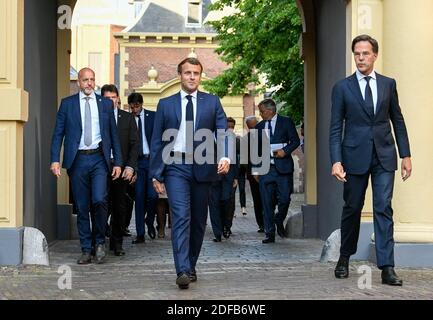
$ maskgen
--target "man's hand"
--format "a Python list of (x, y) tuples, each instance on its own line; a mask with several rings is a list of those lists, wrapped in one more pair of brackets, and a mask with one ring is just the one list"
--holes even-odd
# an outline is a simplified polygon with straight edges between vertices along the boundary
[(136, 182), (137, 178), (137, 174), (134, 174), (130, 182), (130, 184), (134, 184)]
[(403, 181), (405, 181), (411, 176), (412, 168), (411, 159), (410, 157), (406, 157), (402, 159), (401, 168), (401, 174)]
[(259, 175), (255, 174), (257, 175), (252, 175), (256, 182), (259, 183)]
[(274, 158), (284, 158), (286, 155), (285, 151), (282, 149), (276, 149), (278, 150), (274, 150), (273, 153)]
[(342, 182), (347, 182), (346, 178), (345, 180), (346, 173), (341, 163), (342, 162), (337, 162), (333, 164), (332, 169), (332, 176), (333, 176), (338, 180)]
[(112, 172), (111, 177), (112, 175), (112, 180), (114, 180), (118, 179), (121, 173), (121, 171), (122, 171), (120, 166), (114, 166)]
[(221, 159), (218, 165), (218, 169), (217, 173), (219, 174), (223, 174), (223, 175), (228, 173), (230, 166), (230, 162), (224, 159)]
[(54, 176), (55, 175), (58, 179), (61, 175), (61, 171), (60, 164), (59, 162), (53, 162), (50, 167), (50, 169)]
[(236, 188), (238, 184), (238, 180), (236, 179), (234, 179), (233, 184), (233, 186), (232, 186), (234, 190)]
[(130, 168), (125, 168), (122, 175), (122, 178), (127, 181), (131, 181), (133, 177), (134, 173), (134, 170)]
[(162, 183), (157, 180), (153, 180), (153, 186), (155, 190), (157, 193), (162, 195), (165, 194), (166, 190), (165, 192), (165, 187), (164, 183)]

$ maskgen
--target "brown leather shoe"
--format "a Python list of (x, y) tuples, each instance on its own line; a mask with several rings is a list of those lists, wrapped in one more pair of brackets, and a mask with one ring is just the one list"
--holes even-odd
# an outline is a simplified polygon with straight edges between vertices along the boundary
[(185, 272), (181, 272), (180, 274), (179, 272), (177, 279), (176, 278), (176, 283), (180, 289), (187, 289), (189, 288), (189, 284), (191, 281), (190, 276)]
[(83, 252), (80, 257), (77, 261), (77, 264), (83, 265), (91, 263), (91, 257), (90, 253), (84, 252)]

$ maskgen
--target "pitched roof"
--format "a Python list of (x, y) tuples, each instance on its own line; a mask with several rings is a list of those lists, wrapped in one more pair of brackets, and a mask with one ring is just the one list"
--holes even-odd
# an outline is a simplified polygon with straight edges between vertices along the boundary
[[(215, 33), (215, 31), (209, 26), (202, 25), (201, 27), (185, 27), (185, 16), (181, 13), (170, 10), (151, 1), (135, 25), (128, 30), (128, 32), (158, 33)], [(203, 3), (202, 8), (202, 21), (204, 21), (209, 13), (208, 7), (211, 3), (211, 0), (202, 0)]]

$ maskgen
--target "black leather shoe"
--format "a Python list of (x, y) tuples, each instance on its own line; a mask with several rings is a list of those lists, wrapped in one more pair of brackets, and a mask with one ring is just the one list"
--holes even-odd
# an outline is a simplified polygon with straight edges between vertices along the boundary
[(213, 240), (213, 242), (221, 242), (221, 240), (222, 242), (221, 237), (215, 237)]
[(180, 274), (179, 272), (177, 279), (176, 278), (176, 283), (180, 289), (187, 289), (189, 288), (189, 284), (191, 281), (190, 276), (185, 272), (181, 272)]
[(148, 234), (151, 239), (155, 239), (156, 235), (156, 231), (154, 226), (152, 225), (150, 226), (148, 226)]
[(117, 256), (123, 256), (125, 255), (125, 251), (123, 250), (122, 246), (116, 246), (114, 249), (114, 255)]
[(349, 274), (349, 258), (342, 256), (340, 256), (339, 261), (338, 261), (335, 269), (334, 272), (335, 277), (338, 278), (342, 279), (343, 278), (348, 278)]
[(224, 238), (228, 239), (232, 233), (230, 229), (226, 229), (226, 227), (223, 232), (223, 234)]
[(192, 271), (189, 276), (190, 277), (190, 281), (192, 282), (196, 282), (197, 280), (197, 276), (196, 271)]
[(284, 226), (282, 222), (278, 222), (280, 223), (276, 223), (276, 225), (277, 233), (280, 237), (285, 238), (285, 231)]
[(259, 233), (264, 233), (264, 228), (260, 227), (257, 231)]
[(387, 284), (393, 286), (402, 286), (403, 282), (396, 274), (393, 267), (389, 266), (388, 267), (384, 267), (382, 270), (381, 276), (382, 280), (382, 284)]
[(83, 265), (91, 263), (91, 257), (90, 253), (84, 252), (83, 252), (80, 257), (77, 261), (77, 264)]
[(137, 236), (132, 242), (132, 244), (137, 244), (146, 242), (145, 241), (145, 240), (144, 236)]
[(97, 265), (98, 264), (102, 263), (106, 255), (105, 250), (105, 246), (104, 244), (100, 244), (96, 246), (96, 252), (95, 257)]
[(262, 239), (262, 243), (266, 244), (269, 243), (275, 243), (275, 237), (269, 237), (265, 238), (263, 241)]

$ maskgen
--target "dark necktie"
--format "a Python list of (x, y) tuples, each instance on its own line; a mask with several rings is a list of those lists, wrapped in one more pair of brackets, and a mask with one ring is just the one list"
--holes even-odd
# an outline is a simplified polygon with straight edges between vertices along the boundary
[(194, 119), (193, 106), (192, 97), (191, 95), (187, 95), (186, 97), (188, 101), (188, 102), (186, 106), (186, 121), (192, 121), (193, 123)]
[(365, 78), (366, 82), (365, 95), (365, 104), (367, 108), (367, 109), (371, 115), (374, 115), (374, 103), (373, 99), (372, 92), (369, 82), (371, 80), (371, 76), (366, 76)]
[(186, 98), (188, 101), (186, 107), (186, 112), (185, 119), (187, 123), (186, 124), (186, 153), (191, 154), (193, 153), (193, 144), (194, 124), (194, 115), (192, 97), (191, 95), (187, 95)]
[(138, 136), (139, 140), (139, 146), (138, 155), (139, 157), (143, 156), (143, 134), (142, 132), (143, 128), (142, 121), (140, 116), (137, 116), (138, 120), (138, 128), (139, 132)]

